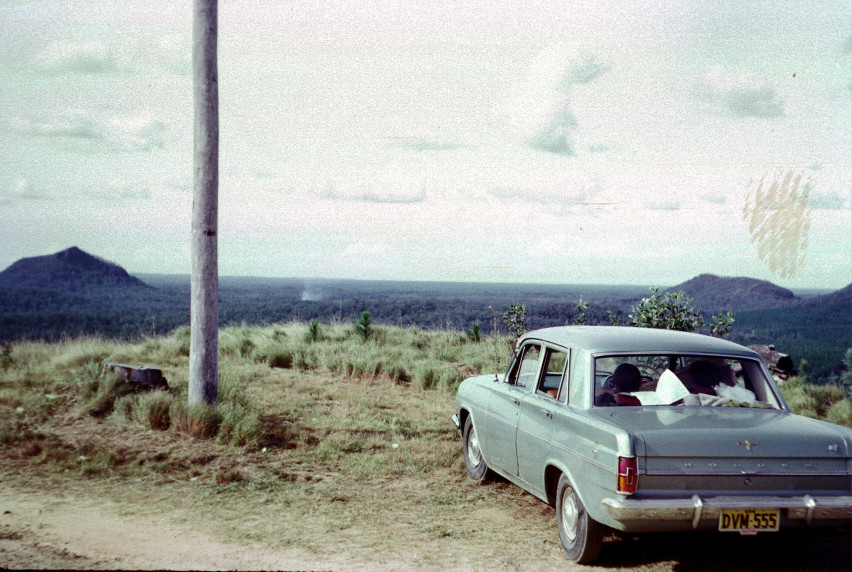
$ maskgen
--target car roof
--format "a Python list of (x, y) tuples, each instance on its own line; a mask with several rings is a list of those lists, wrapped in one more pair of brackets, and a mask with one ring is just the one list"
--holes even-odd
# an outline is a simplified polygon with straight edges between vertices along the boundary
[(694, 333), (648, 328), (617, 326), (563, 326), (536, 330), (526, 333), (518, 342), (530, 339), (537, 339), (566, 347), (582, 349), (592, 353), (621, 352), (642, 352), (668, 354), (674, 353), (679, 354), (715, 354), (740, 357), (759, 358), (759, 354), (753, 350), (732, 342), (713, 337)]

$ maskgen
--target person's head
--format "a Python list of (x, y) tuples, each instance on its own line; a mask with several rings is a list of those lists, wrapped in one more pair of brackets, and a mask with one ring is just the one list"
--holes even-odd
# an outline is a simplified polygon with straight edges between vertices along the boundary
[(717, 385), (720, 381), (719, 369), (713, 364), (706, 360), (699, 360), (690, 365), (690, 373), (693, 384), (698, 387), (711, 388)]
[(637, 367), (628, 363), (623, 363), (616, 368), (613, 374), (612, 383), (618, 393), (637, 391), (641, 384), (641, 373)]

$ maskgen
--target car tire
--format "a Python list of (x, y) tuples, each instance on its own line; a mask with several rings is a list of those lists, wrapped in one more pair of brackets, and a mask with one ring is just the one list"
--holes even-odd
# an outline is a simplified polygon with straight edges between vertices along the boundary
[(556, 498), (556, 519), (561, 543), (565, 552), (569, 559), (577, 563), (588, 563), (594, 561), (600, 553), (605, 526), (590, 518), (575, 489), (566, 475), (562, 474), (558, 482)]
[(489, 470), (481, 451), (478, 438), (472, 422), (472, 417), (468, 415), (465, 422), (462, 437), (463, 453), (466, 469), (470, 477), (477, 480), (483, 480), (489, 472)]

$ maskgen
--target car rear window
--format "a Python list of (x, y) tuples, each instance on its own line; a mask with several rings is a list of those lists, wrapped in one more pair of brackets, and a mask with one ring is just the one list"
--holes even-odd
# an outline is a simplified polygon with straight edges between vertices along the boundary
[(743, 358), (715, 356), (646, 354), (599, 356), (595, 358), (595, 406), (646, 406), (650, 405), (731, 406), (766, 408), (780, 408), (771, 382), (767, 379), (759, 362)]

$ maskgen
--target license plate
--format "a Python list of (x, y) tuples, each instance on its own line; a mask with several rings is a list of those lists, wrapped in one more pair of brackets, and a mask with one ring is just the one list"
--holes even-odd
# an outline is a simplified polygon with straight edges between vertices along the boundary
[(723, 509), (720, 514), (719, 527), (720, 531), (748, 532), (755, 531), (779, 531), (779, 526), (780, 518), (778, 509)]

